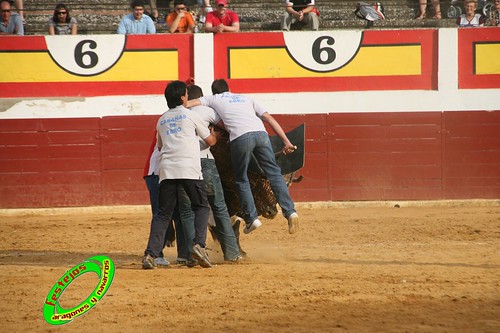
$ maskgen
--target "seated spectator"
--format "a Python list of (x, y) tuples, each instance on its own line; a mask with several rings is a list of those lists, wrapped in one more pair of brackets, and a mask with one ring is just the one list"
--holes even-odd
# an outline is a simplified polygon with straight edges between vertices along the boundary
[(457, 19), (457, 25), (460, 27), (481, 27), (485, 25), (486, 19), (482, 14), (476, 13), (477, 5), (476, 0), (465, 0), (464, 4), (465, 14), (461, 14)]
[(228, 9), (226, 0), (215, 0), (216, 5), (216, 9), (206, 14), (205, 32), (219, 33), (226, 32), (239, 32), (240, 27), (238, 14)]
[(282, 18), (281, 27), (282, 30), (289, 31), (292, 24), (296, 22), (300, 22), (304, 25), (310, 30), (319, 30), (319, 13), (315, 6), (315, 0), (285, 0), (285, 12)]
[(191, 14), (187, 10), (186, 0), (174, 0), (174, 10), (168, 15), (166, 20), (167, 30), (171, 33), (193, 33), (195, 25), (194, 20)]
[(144, 14), (144, 5), (143, 1), (139, 0), (134, 0), (131, 4), (132, 13), (125, 16), (122, 19), (117, 30), (117, 34), (152, 34), (156, 33), (156, 29), (153, 20), (148, 16)]
[(69, 11), (65, 5), (61, 3), (56, 6), (53, 15), (49, 21), (49, 35), (77, 35), (77, 22), (75, 18), (70, 16)]
[(201, 23), (205, 23), (206, 21), (206, 14), (212, 11), (213, 10), (210, 4), (210, 0), (197, 0), (198, 7), (199, 9), (197, 21)]
[(149, 14), (149, 15), (152, 19), (154, 22), (158, 22), (159, 17), (159, 13), (157, 7), (156, 0), (149, 0), (150, 7), (151, 11)]
[(495, 0), (494, 2), (494, 6), (492, 7), (490, 11), (489, 16), (487, 23), (488, 26), (500, 26), (500, 0)]
[(24, 29), (22, 20), (20, 15), (16, 13), (12, 13), (11, 5), (10, 1), (2, 0), (0, 3), (1, 12), (2, 16), (2, 20), (0, 26), (0, 35), (24, 35)]
[[(433, 19), (441, 19), (440, 2), (440, 0), (431, 0), (432, 6), (433, 4), (434, 14)], [(422, 20), (426, 18), (426, 16), (427, 0), (420, 0), (419, 4), (420, 6), (420, 15), (415, 19), (419, 20)]]

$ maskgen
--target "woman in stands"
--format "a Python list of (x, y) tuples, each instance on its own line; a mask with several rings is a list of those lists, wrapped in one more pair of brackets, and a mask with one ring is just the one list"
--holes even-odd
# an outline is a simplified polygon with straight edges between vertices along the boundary
[(65, 5), (61, 3), (56, 6), (54, 12), (53, 16), (49, 21), (49, 35), (77, 35), (77, 22), (75, 18), (70, 16), (69, 11)]
[(460, 27), (483, 27), (486, 21), (486, 17), (479, 13), (476, 13), (477, 5), (476, 0), (465, 0), (464, 4), (465, 14), (461, 14), (457, 19), (457, 25)]

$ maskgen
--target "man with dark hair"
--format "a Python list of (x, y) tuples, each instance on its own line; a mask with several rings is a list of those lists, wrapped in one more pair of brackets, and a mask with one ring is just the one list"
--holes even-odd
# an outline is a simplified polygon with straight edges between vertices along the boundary
[(185, 107), (188, 98), (186, 84), (181, 81), (173, 81), (166, 86), (165, 95), (169, 109), (159, 119), (157, 123), (157, 145), (161, 153), (159, 164), (159, 212), (153, 219), (148, 243), (143, 260), (143, 269), (155, 268), (157, 264), (154, 259), (159, 257), (164, 245), (165, 234), (177, 203), (178, 195), (178, 187), (182, 186), (191, 201), (191, 207), (195, 214), (194, 222), (195, 236), (191, 250), (191, 254), (201, 266), (206, 268), (211, 267), (211, 263), (205, 250), (205, 246), (209, 212), (208, 201), (200, 163), (199, 137), (208, 145), (212, 147), (216, 142), (216, 138), (196, 113), (189, 111)]
[[(232, 228), (231, 221), (225, 201), (223, 189), (222, 185), (215, 161), (210, 149), (204, 142), (200, 142), (201, 154), (200, 152), (202, 173), (207, 191), (208, 199), (213, 215), (215, 223), (213, 230), (221, 246), (225, 261), (232, 263), (240, 262), (242, 259), (235, 234)], [(191, 242), (193, 233), (192, 224), (193, 215), (188, 205), (190, 200), (181, 194), (181, 198), (179, 204), (181, 219), (188, 246)], [(214, 110), (206, 106), (196, 106), (191, 109), (192, 113), (197, 113), (204, 122), (206, 127), (215, 122), (218, 118)], [(196, 99), (203, 96), (203, 92), (200, 86), (194, 85), (188, 86), (188, 100)]]
[(143, 1), (139, 0), (134, 0), (131, 4), (132, 13), (125, 16), (122, 19), (117, 30), (117, 34), (152, 34), (156, 33), (156, 29), (153, 20), (148, 15), (144, 15), (144, 5)]
[(249, 233), (261, 226), (251, 189), (247, 173), (253, 153), (266, 177), (269, 181), (273, 192), (282, 210), (283, 214), (288, 221), (289, 233), (293, 234), (299, 230), (299, 218), (297, 214), (286, 183), (277, 164), (270, 140), (264, 126), (263, 121), (267, 122), (284, 143), (283, 154), (294, 152), (295, 147), (289, 140), (278, 122), (263, 108), (249, 97), (229, 92), (229, 87), (225, 80), (221, 79), (213, 81), (212, 88), (213, 96), (206, 96), (195, 100), (191, 100), (187, 103), (188, 107), (203, 105), (214, 108), (222, 121), (230, 136), (230, 145), (231, 159), (237, 187), (240, 196), (241, 206), (246, 224), (244, 233)]

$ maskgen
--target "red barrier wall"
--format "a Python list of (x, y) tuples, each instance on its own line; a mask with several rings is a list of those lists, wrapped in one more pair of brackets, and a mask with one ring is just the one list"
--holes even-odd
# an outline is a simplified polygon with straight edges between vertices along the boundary
[[(312, 115), (276, 115), (286, 132), (301, 123), (306, 123), (306, 165), (298, 174), (304, 177), (301, 183), (293, 183), (291, 190), (293, 198), (298, 201), (359, 200), (466, 199), (477, 198), (492, 199), (500, 196), (500, 112), (473, 112), (380, 113)], [(0, 166), (0, 208), (148, 204), (148, 194), (142, 178), (143, 167), (146, 160), (156, 116), (103, 117), (101, 118), (5, 120), (0, 121), (0, 155), (2, 159)]]

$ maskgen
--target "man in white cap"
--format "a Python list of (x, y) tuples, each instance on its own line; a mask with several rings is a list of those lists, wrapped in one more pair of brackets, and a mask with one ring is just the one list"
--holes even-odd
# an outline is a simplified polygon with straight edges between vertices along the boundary
[(229, 10), (227, 4), (227, 0), (215, 0), (216, 7), (213, 11), (208, 13), (206, 17), (205, 28), (205, 32), (219, 33), (226, 32), (239, 32), (240, 27), (238, 15), (233, 11)]

